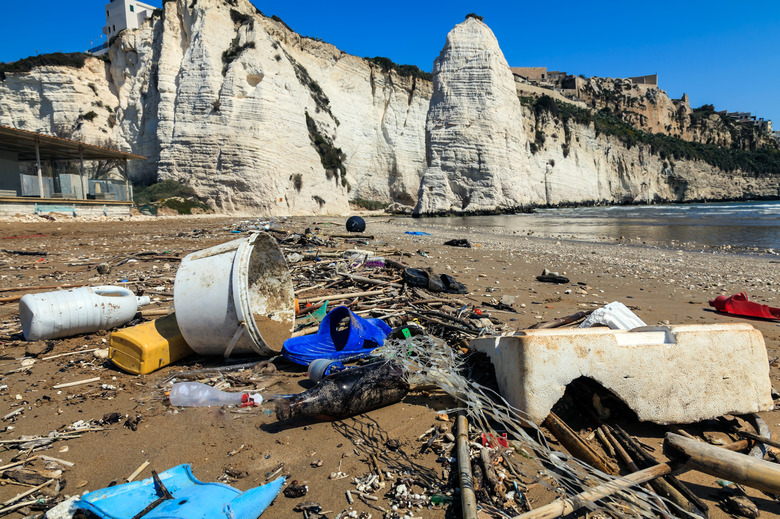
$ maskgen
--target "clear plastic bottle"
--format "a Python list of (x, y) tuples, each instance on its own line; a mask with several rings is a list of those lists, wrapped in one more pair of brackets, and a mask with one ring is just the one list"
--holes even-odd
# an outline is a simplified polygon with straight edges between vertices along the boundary
[(229, 405), (258, 405), (263, 402), (263, 397), (259, 394), (252, 394), (233, 392), (226, 392), (218, 390), (209, 385), (197, 382), (183, 382), (174, 384), (171, 390), (169, 398), (171, 405), (175, 406), (194, 407), (203, 407)]

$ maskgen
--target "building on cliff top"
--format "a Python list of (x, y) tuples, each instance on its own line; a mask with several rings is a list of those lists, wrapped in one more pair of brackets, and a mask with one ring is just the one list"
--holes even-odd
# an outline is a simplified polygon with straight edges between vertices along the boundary
[(627, 78), (634, 84), (649, 85), (654, 86), (658, 86), (658, 76), (656, 73), (651, 75), (639, 76)]
[(107, 36), (108, 42), (87, 51), (95, 55), (100, 55), (108, 52), (109, 44), (110, 40), (120, 32), (125, 29), (137, 29), (145, 20), (151, 16), (156, 7), (133, 0), (111, 0), (111, 3), (105, 5), (106, 18), (106, 24), (103, 28), (102, 33)]

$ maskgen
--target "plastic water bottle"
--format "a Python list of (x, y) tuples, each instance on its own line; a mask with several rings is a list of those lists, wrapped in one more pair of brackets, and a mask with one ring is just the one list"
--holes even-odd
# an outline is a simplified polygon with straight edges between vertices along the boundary
[(171, 405), (175, 406), (194, 407), (204, 407), (230, 405), (258, 405), (263, 402), (263, 397), (259, 394), (253, 394), (234, 392), (227, 392), (221, 391), (209, 385), (197, 382), (183, 382), (174, 384), (171, 390), (169, 398)]
[(84, 287), (67, 290), (24, 295), (19, 304), (19, 313), (25, 339), (29, 341), (58, 338), (94, 332), (119, 326), (133, 319), (139, 307), (150, 303), (149, 296), (137, 297), (128, 288), (111, 286), (100, 286), (96, 287)]

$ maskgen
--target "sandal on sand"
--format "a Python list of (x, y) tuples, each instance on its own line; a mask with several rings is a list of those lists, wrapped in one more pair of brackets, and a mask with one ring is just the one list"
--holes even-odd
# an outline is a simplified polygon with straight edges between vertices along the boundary
[[(328, 313), (323, 319), (316, 334), (290, 338), (285, 341), (281, 353), (286, 359), (298, 364), (307, 365), (318, 359), (329, 359), (335, 361), (346, 362), (366, 356), (376, 348), (382, 345), (384, 340), (392, 329), (380, 319), (359, 317), (343, 305)], [(339, 330), (339, 325), (347, 319), (349, 327)]]
[(561, 275), (557, 272), (552, 272), (547, 269), (544, 269), (542, 275), (536, 277), (537, 280), (541, 282), (553, 283), (562, 284), (570, 282), (569, 278)]
[(407, 267), (403, 273), (403, 281), (409, 285), (422, 287), (434, 292), (458, 293), (459, 294), (467, 292), (466, 286), (455, 280), (452, 276), (445, 274), (434, 274), (422, 269)]
[(456, 280), (451, 276), (446, 274), (441, 274), (440, 277), (441, 281), (445, 288), (445, 292), (449, 293), (460, 294), (466, 293), (467, 289), (465, 285), (461, 283)]

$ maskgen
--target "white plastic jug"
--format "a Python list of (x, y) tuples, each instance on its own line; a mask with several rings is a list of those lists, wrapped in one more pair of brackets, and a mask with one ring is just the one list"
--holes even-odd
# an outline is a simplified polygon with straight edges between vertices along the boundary
[(100, 286), (96, 287), (84, 287), (68, 290), (25, 295), (20, 301), (19, 312), (25, 339), (29, 341), (66, 337), (115, 327), (131, 320), (137, 312), (139, 307), (151, 303), (148, 296), (137, 297), (128, 288), (111, 286)]

